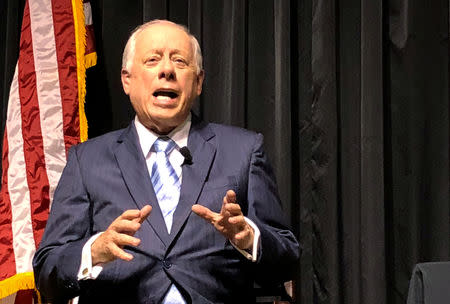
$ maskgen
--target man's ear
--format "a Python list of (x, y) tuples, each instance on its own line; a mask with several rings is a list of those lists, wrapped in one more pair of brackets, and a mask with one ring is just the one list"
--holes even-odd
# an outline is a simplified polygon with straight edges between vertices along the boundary
[(130, 74), (126, 69), (122, 69), (121, 72), (121, 78), (122, 84), (124, 91), (127, 95), (129, 95), (130, 85), (130, 80), (131, 75)]
[(199, 74), (197, 76), (197, 95), (200, 95), (202, 91), (202, 87), (204, 78), (204, 70), (201, 70)]

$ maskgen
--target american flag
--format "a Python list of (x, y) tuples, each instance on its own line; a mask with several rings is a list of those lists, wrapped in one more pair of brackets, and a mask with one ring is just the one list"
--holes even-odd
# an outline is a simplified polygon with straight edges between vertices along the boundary
[(2, 177), (0, 201), (0, 304), (7, 303), (25, 304), (37, 301), (34, 291), (34, 281), (31, 262), (44, 230), (54, 191), (66, 162), (66, 157), (69, 147), (87, 138), (87, 123), (84, 111), (85, 83), (85, 69), (96, 64), (96, 56), (92, 38), (92, 20), (89, 1), (75, 0), (26, 0), (22, 23), (19, 56), (11, 85), (3, 143), (2, 160)]

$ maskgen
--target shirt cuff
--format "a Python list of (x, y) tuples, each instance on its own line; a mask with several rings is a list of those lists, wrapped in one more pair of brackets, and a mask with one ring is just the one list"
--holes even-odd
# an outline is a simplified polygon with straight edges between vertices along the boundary
[(101, 264), (93, 266), (92, 264), (91, 245), (103, 232), (100, 232), (90, 238), (83, 247), (82, 252), (81, 258), (81, 262), (79, 270), (77, 277), (78, 280), (86, 280), (91, 279), (95, 280), (101, 272), (103, 268)]
[(251, 248), (247, 251), (248, 250), (243, 250), (239, 248), (232, 242), (230, 242), (233, 246), (237, 250), (249, 260), (253, 261), (251, 262), (256, 262), (258, 253), (260, 237), (260, 231), (256, 224), (248, 218), (244, 217), (245, 221), (253, 228), (254, 232), (254, 238), (252, 248)]

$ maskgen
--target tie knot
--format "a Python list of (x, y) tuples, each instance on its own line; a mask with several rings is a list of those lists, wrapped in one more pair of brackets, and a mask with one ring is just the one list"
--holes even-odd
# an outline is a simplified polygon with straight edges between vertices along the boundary
[(156, 141), (154, 142), (153, 147), (156, 152), (163, 152), (167, 155), (174, 149), (176, 145), (175, 142), (168, 137), (158, 137)]

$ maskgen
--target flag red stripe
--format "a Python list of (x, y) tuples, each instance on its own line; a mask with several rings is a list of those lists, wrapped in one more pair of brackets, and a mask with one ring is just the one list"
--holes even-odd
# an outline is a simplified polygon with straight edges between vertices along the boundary
[(30, 205), (32, 217), (33, 231), (36, 246), (39, 245), (48, 216), (49, 204), (49, 183), (46, 170), (42, 135), (40, 121), (40, 112), (36, 88), (36, 78), (30, 21), (30, 14), (28, 2), (26, 2), (24, 13), (21, 36), (20, 47), (20, 54), (18, 62), (18, 70), (19, 94), (21, 102), (22, 122), (22, 131), (24, 142), (24, 152), (27, 174), (27, 179), (30, 196)]
[[(73, 20), (73, 15), (72, 6), (70, 1), (66, 1), (52, 0), (53, 12), (53, 18), (58, 66), (63, 115), (63, 127), (66, 155), (68, 150), (73, 144), (79, 143), (80, 139), (80, 125), (78, 112), (79, 106), (77, 101), (78, 87), (78, 83), (76, 69), (77, 65), (76, 58), (75, 31), (73, 22), (68, 23), (67, 20)], [(68, 37), (74, 37), (69, 40)]]
[(16, 295), (15, 302), (15, 304), (33, 304), (34, 295), (34, 291), (32, 290), (19, 290)]
[(0, 214), (2, 215), (0, 218), (0, 266), (1, 264), (0, 280), (3, 280), (16, 274), (15, 257), (13, 247), (12, 221), (11, 206), (8, 189), (8, 178), (7, 169), (9, 166), (8, 155), (9, 153), (7, 135), (7, 130), (5, 127), (3, 144), (2, 163), (3, 172), (2, 177), (2, 196), (0, 202)]
[(85, 26), (86, 30), (86, 49), (85, 54), (87, 54), (92, 53), (96, 51), (95, 48), (94, 34), (94, 30), (93, 25), (87, 25)]

